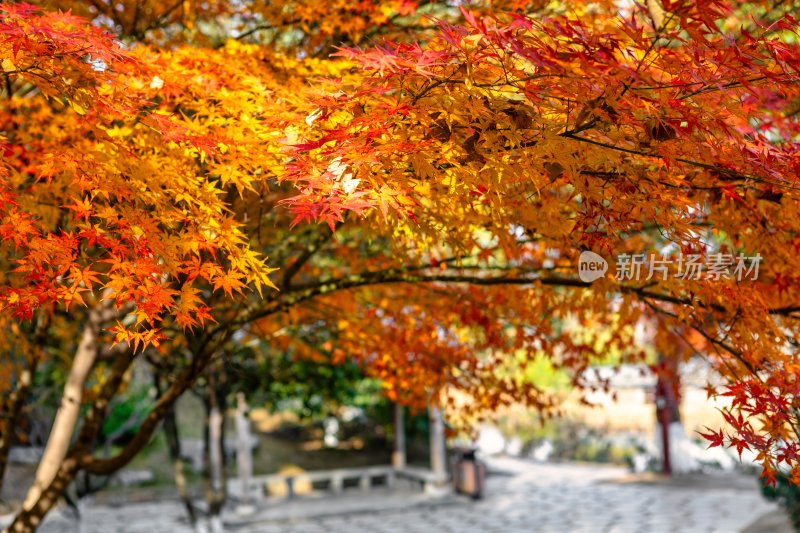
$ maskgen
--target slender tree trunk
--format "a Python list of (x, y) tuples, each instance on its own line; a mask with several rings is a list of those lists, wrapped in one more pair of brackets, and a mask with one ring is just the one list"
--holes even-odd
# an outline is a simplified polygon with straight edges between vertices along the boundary
[(23, 504), (23, 511), (29, 511), (36, 504), (43, 492), (53, 482), (66, 455), (78, 420), (84, 387), (87, 377), (93, 366), (98, 352), (97, 340), (104, 314), (99, 310), (92, 310), (89, 315), (70, 370), (59, 407), (41, 460), (37, 469), (34, 481), (27, 494)]
[(206, 463), (206, 497), (208, 505), (209, 524), (211, 533), (222, 533), (224, 528), (221, 518), (221, 512), (227, 496), (227, 479), (224, 462), (224, 417), (226, 405), (225, 398), (226, 394), (225, 387), (224, 370), (218, 370), (213, 368), (209, 370), (208, 387), (206, 399), (207, 417), (205, 437)]
[(73, 449), (63, 461), (52, 481), (41, 493), (37, 501), (28, 509), (23, 508), (18, 511), (11, 525), (6, 529), (4, 533), (20, 533), (34, 531), (45, 515), (53, 506), (80, 469), (84, 469), (94, 474), (105, 475), (112, 474), (130, 462), (141, 449), (148, 443), (167, 411), (182, 394), (191, 386), (206, 367), (213, 354), (210, 350), (197, 353), (188, 367), (181, 371), (159, 399), (142, 424), (137, 434), (117, 455), (109, 458), (97, 458), (91, 453), (111, 398), (116, 394), (123, 380), (124, 375), (135, 358), (131, 349), (126, 352), (115, 356), (111, 371), (101, 392), (84, 418), (80, 432)]
[(18, 423), (22, 409), (27, 399), (32, 383), (32, 369), (27, 368), (21, 371), (18, 381), (8, 400), (8, 408), (6, 412), (3, 416), (4, 420), (0, 432), (0, 489), (2, 489), (5, 472), (8, 462), (8, 456), (14, 440), (15, 429)]
[[(39, 490), (39, 497), (28, 507), (19, 509), (11, 525), (7, 528), (6, 532), (19, 533), (33, 531), (41, 522), (46, 514), (64, 493), (83, 465), (81, 459), (84, 455), (89, 455), (98, 435), (109, 404), (109, 399), (116, 394), (133, 359), (133, 352), (129, 350), (115, 356), (114, 363), (103, 387), (83, 419), (83, 423), (72, 450), (61, 462), (51, 482)], [(112, 473), (99, 471), (94, 473), (107, 474)], [(103, 317), (97, 320), (98, 324), (102, 323)]]
[(71, 457), (63, 460), (48, 486), (39, 491), (39, 495), (36, 501), (29, 507), (16, 514), (13, 521), (3, 533), (29, 533), (36, 530), (47, 513), (66, 490), (69, 484), (75, 477), (78, 471), (78, 461)]
[(202, 396), (204, 407), (203, 434), (203, 470), (202, 468), (204, 495), (206, 506), (206, 512), (204, 524), (197, 528), (197, 533), (204, 533), (207, 531), (206, 524), (210, 519), (211, 511), (211, 503), (213, 498), (213, 494), (211, 457), (212, 453), (210, 444), (211, 436), (211, 406), (208, 394), (209, 394), (211, 387), (207, 386), (206, 393)]
[(209, 520), (211, 533), (221, 533), (223, 529), (221, 518), (221, 509), (224, 501), (223, 490), (223, 476), (224, 464), (223, 453), (221, 447), (223, 436), (223, 415), (217, 405), (211, 407), (209, 415), (209, 445), (211, 489), (209, 493)]
[(0, 426), (0, 489), (2, 489), (4, 477), (7, 466), (10, 449), (14, 442), (15, 429), (18, 425), (22, 410), (26, 402), (33, 384), (34, 377), (39, 360), (42, 358), (46, 335), (50, 320), (50, 315), (44, 311), (40, 311), (33, 334), (31, 350), (26, 356), (25, 367), (21, 369), (14, 389), (10, 395)]
[[(168, 448), (169, 455), (173, 466), (173, 471), (176, 488), (180, 498), (186, 510), (192, 528), (197, 528), (197, 513), (188, 491), (184, 463), (181, 456), (181, 446), (176, 414), (173, 404), (167, 411), (164, 418), (163, 428)], [(156, 374), (155, 381), (159, 396), (161, 395), (160, 377)]]
[(199, 355), (192, 364), (181, 372), (159, 398), (150, 412), (145, 418), (136, 434), (117, 455), (106, 459), (98, 458), (85, 451), (79, 456), (81, 467), (95, 474), (107, 475), (115, 472), (132, 460), (136, 455), (150, 440), (169, 409), (173, 407), (175, 401), (192, 386), (209, 360), (210, 355)]

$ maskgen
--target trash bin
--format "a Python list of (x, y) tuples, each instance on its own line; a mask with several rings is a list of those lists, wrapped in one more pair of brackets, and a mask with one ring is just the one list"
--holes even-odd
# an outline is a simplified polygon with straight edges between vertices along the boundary
[(482, 499), (485, 476), (485, 465), (476, 458), (476, 450), (472, 448), (459, 448), (454, 450), (453, 476), (454, 486), (456, 492), (470, 496), (474, 499)]

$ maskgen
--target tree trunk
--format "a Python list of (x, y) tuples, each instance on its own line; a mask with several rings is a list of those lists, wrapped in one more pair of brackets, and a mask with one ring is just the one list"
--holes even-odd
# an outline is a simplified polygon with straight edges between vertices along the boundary
[(93, 366), (98, 352), (97, 340), (104, 314), (98, 309), (93, 309), (90, 313), (72, 363), (59, 407), (43, 455), (36, 472), (34, 481), (27, 494), (23, 504), (23, 511), (30, 511), (40, 498), (43, 491), (52, 484), (66, 456), (79, 416), (83, 390), (87, 377)]
[(117, 455), (106, 459), (97, 458), (86, 451), (79, 457), (81, 467), (95, 474), (107, 475), (115, 472), (132, 460), (135, 456), (150, 440), (169, 409), (173, 407), (175, 401), (192, 386), (211, 356), (207, 354), (197, 356), (196, 360), (187, 368), (182, 371), (158, 399), (150, 412), (145, 418), (136, 434)]
[[(186, 510), (191, 526), (196, 529), (197, 525), (197, 513), (188, 491), (184, 463), (181, 456), (181, 447), (178, 424), (174, 406), (171, 406), (167, 411), (164, 418), (163, 429), (167, 444), (169, 456), (173, 466), (173, 472), (176, 488), (180, 498)], [(161, 393), (160, 377), (157, 374), (155, 378), (157, 391), (160, 397)]]
[(14, 442), (15, 429), (18, 425), (20, 416), (31, 390), (38, 362), (43, 356), (43, 349), (50, 320), (50, 315), (41, 310), (37, 320), (32, 339), (31, 353), (26, 354), (25, 367), (21, 370), (15, 387), (8, 400), (8, 406), (2, 416), (3, 422), (0, 426), (0, 489), (2, 489), (4, 477), (7, 466), (10, 449)]
[(135, 437), (115, 456), (103, 459), (93, 456), (91, 452), (111, 398), (116, 394), (127, 370), (134, 360), (133, 350), (129, 350), (124, 353), (115, 356), (111, 371), (101, 392), (84, 418), (82, 427), (73, 449), (68, 457), (64, 459), (53, 481), (40, 495), (37, 502), (29, 509), (20, 509), (6, 532), (19, 533), (33, 531), (41, 522), (44, 516), (53, 506), (81, 468), (98, 475), (109, 475), (123, 467), (148, 443), (167, 411), (182, 394), (193, 384), (210, 360), (212, 353), (203, 351), (196, 354), (189, 366), (180, 372), (176, 378), (165, 391), (144, 421)]
[(25, 404), (32, 382), (32, 369), (24, 369), (21, 373), (16, 386), (9, 398), (7, 413), (4, 413), (4, 423), (0, 432), (0, 489), (2, 489), (4, 476), (7, 466), (10, 449), (13, 444), (15, 430), (24, 404)]
[(206, 495), (208, 511), (209, 526), (211, 533), (222, 533), (224, 529), (221, 517), (221, 512), (227, 496), (226, 486), (227, 482), (224, 461), (224, 416), (226, 404), (225, 399), (226, 393), (225, 389), (224, 370), (211, 368), (208, 373), (208, 383), (206, 399), (205, 451)]
[[(63, 460), (53, 480), (46, 489), (42, 491), (37, 501), (28, 509), (23, 508), (18, 511), (13, 522), (6, 531), (15, 533), (33, 531), (41, 522), (46, 514), (55, 504), (59, 497), (63, 495), (69, 484), (75, 477), (81, 468), (85, 466), (83, 457), (91, 457), (90, 453), (101, 427), (102, 422), (108, 407), (109, 399), (114, 396), (122, 383), (123, 377), (133, 360), (133, 353), (129, 351), (117, 356), (110, 373), (100, 393), (83, 419), (83, 424), (73, 448), (68, 457)], [(97, 469), (94, 473), (107, 475), (116, 470), (107, 470)]]
[(39, 496), (29, 508), (25, 508), (14, 516), (14, 520), (3, 533), (31, 533), (37, 529), (46, 514), (61, 496), (74, 478), (78, 471), (78, 462), (73, 458), (66, 458), (61, 464), (59, 469), (55, 472), (49, 485), (39, 491)]
[(208, 429), (210, 489), (207, 491), (208, 501), (209, 526), (212, 533), (222, 533), (223, 529), (222, 520), (222, 508), (227, 497), (227, 478), (225, 468), (225, 434), (226, 386), (224, 366), (220, 364), (218, 369), (212, 368), (209, 373), (208, 388), (209, 409), (208, 414)]
[(211, 490), (209, 494), (209, 513), (210, 529), (212, 533), (221, 533), (222, 527), (220, 516), (223, 499), (220, 495), (224, 489), (222, 487), (224, 463), (221, 446), (223, 430), (223, 416), (218, 406), (214, 404), (211, 407), (209, 414), (209, 459)]

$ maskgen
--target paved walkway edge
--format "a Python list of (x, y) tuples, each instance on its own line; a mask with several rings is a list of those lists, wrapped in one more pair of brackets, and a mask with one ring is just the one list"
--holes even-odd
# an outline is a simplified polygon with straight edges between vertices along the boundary
[(233, 512), (227, 513), (223, 518), (225, 526), (234, 529), (259, 524), (299, 522), (348, 515), (367, 515), (390, 511), (430, 509), (466, 503), (468, 498), (451, 494), (441, 496), (419, 495), (413, 497), (391, 500), (363, 497), (320, 498), (319, 500), (300, 499), (275, 503), (275, 507), (243, 516), (237, 515)]

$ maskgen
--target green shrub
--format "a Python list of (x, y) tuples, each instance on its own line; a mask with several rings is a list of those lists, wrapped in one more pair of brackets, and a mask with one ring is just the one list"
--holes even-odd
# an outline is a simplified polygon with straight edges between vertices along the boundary
[(779, 502), (779, 504), (785, 508), (796, 531), (800, 532), (800, 487), (790, 482), (788, 476), (779, 473), (775, 476), (777, 485), (773, 486), (767, 484), (765, 480), (761, 480), (762, 494), (768, 499)]

